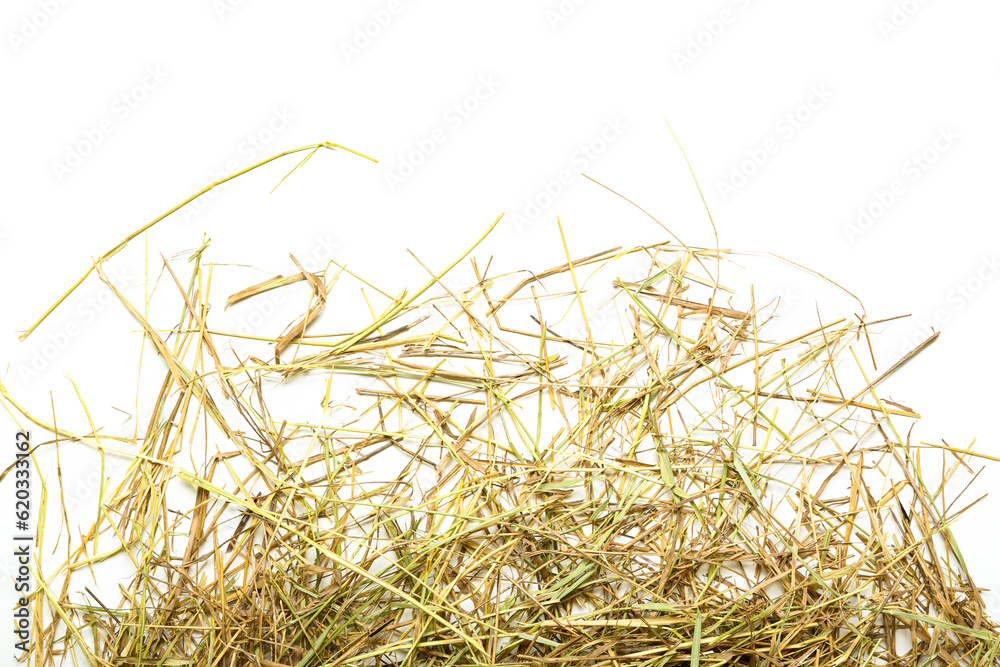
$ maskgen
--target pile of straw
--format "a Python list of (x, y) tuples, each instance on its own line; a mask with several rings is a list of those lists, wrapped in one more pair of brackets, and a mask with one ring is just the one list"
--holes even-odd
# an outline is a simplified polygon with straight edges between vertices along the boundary
[[(1000, 641), (949, 527), (958, 514), (950, 487), (930, 481), (921, 460), (945, 466), (944, 481), (981, 454), (911, 442), (904, 427), (918, 414), (880, 394), (880, 383), (923, 346), (891, 368), (874, 370), (870, 331), (879, 322), (836, 318), (788, 338), (770, 338), (776, 303), (756, 305), (752, 293), (729, 294), (717, 275), (726, 252), (669, 242), (572, 258), (565, 235), (556, 267), (534, 274), (491, 275), (489, 261), (471, 259), (475, 245), (413, 292), (392, 296), (366, 283), (372, 320), (356, 331), (328, 335), (322, 314), (334, 304), (343, 281), (363, 279), (337, 264), (275, 277), (229, 296), (230, 304), (307, 282), (309, 304), (280, 336), (249, 338), (272, 349), (268, 360), (239, 350), (248, 338), (215, 329), (210, 314), (213, 267), (200, 251), (161, 265), (184, 313), (147, 314), (107, 281), (160, 358), (159, 391), (143, 433), (125, 441), (69, 431), (28, 415), (62, 441), (129, 458), (125, 475), (103, 489), (97, 520), (81, 532), (64, 564), (40, 575), (32, 600), (35, 616), (32, 664), (259, 666), (271, 667), (556, 665), (661, 666), (997, 665)], [(271, 409), (271, 396), (296, 388), (322, 418), (298, 422)], [(442, 278), (459, 265), (474, 276), (464, 288)], [(645, 270), (618, 276), (623, 259)], [(350, 399), (335, 400), (347, 378)]]

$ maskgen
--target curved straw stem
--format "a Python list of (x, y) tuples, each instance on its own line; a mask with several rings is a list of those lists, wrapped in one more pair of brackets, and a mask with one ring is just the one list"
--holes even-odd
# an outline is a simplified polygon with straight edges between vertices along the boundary
[(115, 246), (96, 259), (77, 281), (20, 336), (19, 340), (24, 340), (71, 294), (76, 290), (93, 271), (96, 267), (116, 254), (135, 238), (176, 211), (218, 186), (282, 157), (304, 151), (312, 151), (292, 171), (296, 169), (321, 148), (341, 149), (376, 162), (377, 160), (359, 152), (331, 142), (321, 142), (282, 152), (247, 167), (209, 185), (197, 192), (135, 231)]

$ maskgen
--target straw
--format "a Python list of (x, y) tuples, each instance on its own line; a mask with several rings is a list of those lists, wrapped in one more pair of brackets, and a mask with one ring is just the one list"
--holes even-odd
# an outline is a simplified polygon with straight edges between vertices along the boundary
[[(335, 277), (308, 271), (293, 257), (290, 270), (221, 298), (227, 307), (303, 281), (312, 288), (309, 304), (278, 337), (222, 331), (211, 314), (213, 265), (204, 246), (186, 264), (161, 256), (184, 316), (136, 306), (104, 277), (101, 265), (168, 211), (101, 256), (91, 267), (133, 317), (158, 359), (148, 420), (134, 437), (105, 435), (91, 422), (74, 429), (62, 418), (49, 424), (0, 387), (8, 407), (54, 435), (63, 456), (71, 446), (127, 460), (125, 472), (101, 485), (98, 516), (89, 527), (72, 530), (61, 492), (63, 562), (36, 573), (33, 664), (259, 666), (269, 667), (559, 665), (630, 666), (999, 665), (1000, 637), (951, 531), (968, 506), (956, 507), (956, 473), (997, 458), (957, 446), (910, 442), (907, 429), (918, 413), (884, 396), (884, 380), (934, 342), (935, 336), (884, 372), (873, 368), (873, 322), (857, 316), (831, 319), (790, 337), (772, 338), (774, 306), (758, 306), (756, 295), (720, 285), (720, 268), (729, 251), (666, 242), (572, 257), (572, 227), (560, 220), (561, 247), (554, 248), (552, 269), (496, 276), (472, 255), (500, 218), (451, 263), (438, 271), (416, 260), (431, 280), (399, 295), (364, 293), (373, 314), (353, 332), (327, 333), (339, 290), (373, 285), (342, 266)], [(283, 415), (272, 407), (274, 395), (300, 387), (289, 378), (312, 375), (325, 380), (322, 396), (301, 385), (311, 411)], [(244, 351), (246, 341), (273, 345), (274, 359), (266, 362)], [(462, 284), (444, 277), (458, 269), (475, 276)], [(351, 391), (343, 401), (333, 395), (345, 381)]]

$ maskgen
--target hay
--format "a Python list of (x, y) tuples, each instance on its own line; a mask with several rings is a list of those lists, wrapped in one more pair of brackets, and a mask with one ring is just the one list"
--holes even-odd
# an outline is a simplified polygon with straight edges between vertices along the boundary
[[(39, 575), (34, 595), (33, 664), (331, 667), (335, 665), (701, 665), (997, 665), (1000, 641), (949, 527), (958, 516), (951, 488), (928, 481), (928, 459), (944, 469), (943, 481), (984, 455), (959, 448), (912, 442), (900, 422), (919, 415), (881, 395), (880, 383), (934, 338), (889, 369), (876, 372), (869, 333), (879, 321), (835, 318), (789, 338), (770, 339), (775, 303), (758, 306), (752, 292), (729, 296), (717, 276), (726, 251), (667, 242), (573, 258), (563, 236), (564, 262), (536, 274), (496, 275), (469, 255), (486, 235), (413, 293), (371, 295), (372, 320), (347, 334), (325, 335), (320, 311), (336, 304), (335, 282), (355, 275), (338, 265), (271, 278), (228, 296), (227, 305), (305, 281), (313, 289), (308, 309), (279, 336), (242, 337), (212, 328), (212, 265), (202, 263), (204, 247), (184, 261), (161, 260), (185, 312), (169, 329), (156, 324), (105, 279), (161, 358), (163, 373), (145, 432), (132, 439), (73, 432), (32, 415), (3, 389), (6, 400), (67, 445), (128, 458), (127, 472), (102, 491), (98, 518), (72, 541), (63, 564)], [(316, 422), (290, 420), (268, 407), (274, 394), (315, 375), (325, 379), (325, 391), (304, 394), (324, 415)], [(275, 359), (265, 361), (237, 349), (249, 339), (269, 341)], [(459, 264), (476, 276), (463, 288), (442, 279)], [(617, 275), (623, 260), (645, 266), (639, 278)], [(353, 379), (347, 406), (333, 397), (344, 378)], [(102, 279), (101, 264), (161, 216), (94, 263)], [(130, 573), (116, 589), (109, 571)]]

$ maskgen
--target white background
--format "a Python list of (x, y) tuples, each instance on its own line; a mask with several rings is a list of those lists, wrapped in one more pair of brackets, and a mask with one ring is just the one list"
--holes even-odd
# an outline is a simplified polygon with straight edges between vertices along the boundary
[[(294, 271), (287, 254), (318, 261), (335, 258), (395, 289), (427, 277), (405, 250), (412, 248), (428, 266), (442, 267), (462, 251), (503, 211), (507, 215), (479, 255), (502, 254), (504, 267), (541, 269), (563, 261), (554, 217), (560, 216), (574, 255), (667, 239), (664, 230), (620, 199), (579, 175), (581, 171), (637, 202), (689, 244), (715, 245), (704, 207), (666, 121), (672, 126), (695, 169), (725, 248), (771, 251), (821, 272), (862, 298), (870, 319), (913, 313), (874, 336), (885, 364), (938, 329), (942, 337), (889, 381), (882, 392), (924, 414), (913, 437), (1000, 455), (997, 431), (998, 232), (996, 210), (1000, 5), (986, 1), (847, 0), (835, 4), (752, 0), (705, 2), (459, 2), (401, 1), (268, 3), (261, 0), (183, 0), (155, 5), (125, 1), (7, 0), (0, 16), (3, 104), (0, 216), (0, 350), (4, 384), (21, 403), (47, 417), (52, 397), (67, 428), (87, 430), (67, 374), (76, 382), (106, 432), (133, 429), (119, 411), (135, 400), (136, 327), (117, 304), (103, 305), (94, 277), (23, 344), (16, 338), (100, 255), (128, 234), (215, 179), (283, 150), (322, 141), (336, 142), (381, 160), (376, 164), (343, 152), (323, 152), (272, 195), (267, 193), (295, 163), (294, 157), (255, 171), (197, 210), (171, 216), (106, 265), (124, 287), (143, 292), (145, 252), (152, 264), (212, 237), (213, 261), (251, 264), (270, 274)], [(998, 590), (997, 494), (964, 515), (955, 528), (978, 585)], [(860, 308), (849, 300), (822, 300), (816, 279), (776, 261), (762, 261), (754, 269), (808, 317), (850, 315)], [(991, 490), (999, 465), (989, 463), (966, 500)], [(14, 425), (0, 412), (0, 434), (12, 443)], [(859, 225), (859, 208), (873, 213)]]

